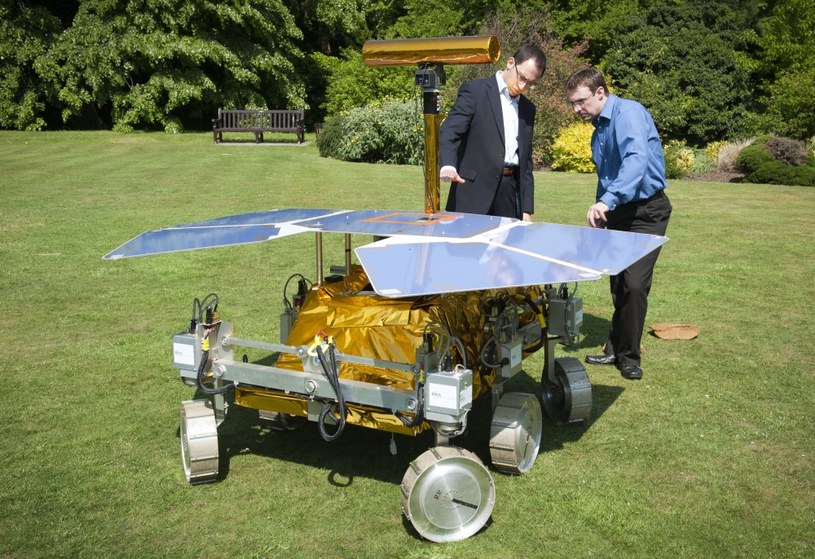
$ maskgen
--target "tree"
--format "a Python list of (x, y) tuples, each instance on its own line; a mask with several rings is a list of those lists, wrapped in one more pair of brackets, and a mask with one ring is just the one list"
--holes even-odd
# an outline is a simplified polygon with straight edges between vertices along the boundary
[(346, 108), (347, 99), (331, 101), (327, 89), (338, 79), (348, 84), (347, 59), (343, 52), (354, 50), (358, 51), (366, 39), (380, 35), (403, 13), (399, 0), (284, 0), (294, 17), (297, 27), (304, 32), (299, 48), (307, 54), (301, 67), (309, 110), (306, 114), (308, 124), (324, 121), (327, 106)]
[(57, 84), (63, 120), (67, 121), (89, 105), (96, 107), (104, 120), (106, 115), (117, 129), (125, 130), (137, 127), (159, 127), (169, 131), (180, 130), (185, 125), (202, 128), (218, 106), (233, 108), (253, 107), (296, 108), (305, 106), (304, 88), (295, 68), (303, 56), (294, 43), (301, 35), (290, 13), (275, 0), (222, 1), (166, 0), (131, 0), (127, 2), (112, 2), (104, 0), (83, 0), (70, 28), (63, 32), (46, 56), (40, 57), (35, 66), (44, 78)]
[(330, 77), (326, 93), (326, 101), (324, 107), (330, 116), (352, 108), (363, 107), (369, 103), (387, 98), (403, 100), (410, 98), (413, 94), (414, 72), (410, 67), (369, 67), (364, 64), (361, 50), (349, 48), (343, 51), (341, 58), (333, 62), (323, 61), (330, 70)]
[(386, 6), (372, 0), (286, 0), (284, 3), (292, 14), (298, 27), (303, 33), (302, 46), (306, 52), (319, 52), (323, 54), (337, 56), (342, 49), (354, 45), (359, 45), (370, 36), (368, 15), (383, 11), (392, 11), (392, 0)]
[(625, 35), (625, 40), (615, 41), (603, 61), (604, 70), (608, 74), (617, 93), (636, 99), (649, 108), (662, 134), (671, 139), (686, 139), (690, 144), (701, 145), (710, 140), (728, 137), (739, 131), (744, 116), (739, 105), (746, 91), (746, 76), (736, 73), (732, 50), (723, 45), (700, 23), (691, 21), (677, 21), (666, 27), (646, 25), (633, 29)]
[(398, 18), (394, 24), (386, 30), (387, 38), (408, 38), (453, 36), (465, 34), (472, 24), (472, 17), (469, 13), (467, 18), (465, 12), (456, 1), (441, 3), (431, 0), (410, 0), (404, 3), (405, 14)]
[(702, 1), (671, 2), (666, 0), (654, 4), (627, 19), (626, 27), (609, 40), (608, 50), (603, 54), (600, 64), (618, 94), (636, 99), (650, 109), (661, 133), (668, 139), (684, 140), (691, 145), (701, 146), (715, 140), (739, 136), (748, 132), (750, 110), (754, 109), (754, 95), (749, 73), (739, 60), (733, 45), (738, 45), (740, 30), (731, 28), (735, 15), (726, 2), (713, 4)]
[[(378, 101), (384, 98), (407, 99), (417, 94), (414, 88), (414, 69), (407, 67), (365, 67), (361, 54), (362, 43), (342, 49), (339, 60), (330, 61), (320, 57), (319, 62), (322, 67), (329, 69), (325, 98), (322, 108), (330, 115)], [(377, 12), (383, 21), (393, 22), (387, 27), (370, 28), (370, 37), (380, 39), (412, 38), (467, 35), (473, 30), (472, 26), (478, 24), (478, 14), (484, 14), (488, 6), (473, 0), (456, 0), (443, 4), (426, 0), (408, 0), (397, 7), (395, 2), (388, 3), (389, 11), (383, 10)]]
[(44, 117), (51, 92), (47, 84), (40, 79), (34, 67), (36, 60), (44, 55), (62, 28), (60, 20), (43, 7), (35, 5), (31, 6), (10, 0), (0, 0), (0, 74), (4, 77), (0, 81), (0, 127), (24, 130), (40, 130), (47, 125)]
[(761, 100), (767, 109), (760, 120), (762, 126), (766, 131), (801, 139), (812, 137), (815, 133), (815, 109), (806, 86), (815, 82), (815, 11), (810, 0), (779, 0), (770, 15), (760, 21), (758, 42), (763, 50), (758, 70), (763, 76), (761, 90), (762, 96)]
[(575, 115), (566, 102), (564, 87), (566, 79), (571, 73), (586, 63), (580, 58), (585, 49), (585, 44), (581, 43), (567, 47), (553, 31), (550, 15), (545, 11), (523, 8), (507, 17), (501, 12), (495, 12), (476, 33), (498, 36), (501, 42), (501, 59), (497, 65), (472, 65), (453, 67), (447, 85), (442, 91), (442, 103), (445, 110), (449, 110), (455, 100), (459, 86), (465, 80), (488, 76), (505, 67), (506, 61), (518, 47), (525, 43), (533, 43), (541, 47), (547, 57), (547, 70), (537, 85), (526, 94), (537, 108), (533, 145), (533, 162), (539, 166), (552, 164), (553, 158), (553, 142), (559, 131), (575, 122)]
[(759, 0), (622, 0), (615, 2), (592, 0), (576, 3), (558, 0), (552, 16), (555, 27), (569, 43), (584, 39), (588, 43), (587, 58), (606, 73), (617, 93), (643, 102), (651, 111), (661, 132), (669, 139), (681, 139), (695, 145), (751, 133), (758, 108), (754, 79), (756, 41), (751, 38), (760, 16), (766, 11), (767, 2)]

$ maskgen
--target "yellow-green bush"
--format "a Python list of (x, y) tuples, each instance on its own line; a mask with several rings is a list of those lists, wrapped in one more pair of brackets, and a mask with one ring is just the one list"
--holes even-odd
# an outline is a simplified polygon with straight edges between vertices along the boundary
[(714, 141), (707, 145), (705, 149), (705, 154), (709, 160), (714, 162), (718, 160), (719, 154), (721, 150), (727, 143), (726, 141)]
[(674, 140), (665, 144), (663, 149), (666, 169), (666, 177), (669, 179), (680, 179), (685, 177), (692, 172), (695, 162), (695, 155), (692, 149), (686, 145), (684, 141), (678, 141)]
[(567, 127), (560, 130), (553, 144), (553, 159), (552, 168), (561, 171), (575, 173), (591, 173), (595, 171), (595, 167), (591, 157), (591, 138), (594, 128), (590, 123), (580, 122)]

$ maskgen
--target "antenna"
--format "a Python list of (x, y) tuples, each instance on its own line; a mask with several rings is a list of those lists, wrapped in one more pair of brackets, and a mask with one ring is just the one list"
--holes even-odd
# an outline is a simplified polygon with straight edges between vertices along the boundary
[(416, 65), (415, 85), (423, 88), (425, 204), (425, 214), (434, 214), (440, 212), (439, 173), (439, 131), (442, 118), (440, 109), (439, 88), (446, 82), (443, 64), (471, 64), (494, 63), (499, 59), (501, 51), (499, 39), (494, 36), (474, 36), (472, 37), (452, 37), (382, 40), (371, 40), (364, 43), (362, 50), (363, 59), (368, 66), (393, 66)]

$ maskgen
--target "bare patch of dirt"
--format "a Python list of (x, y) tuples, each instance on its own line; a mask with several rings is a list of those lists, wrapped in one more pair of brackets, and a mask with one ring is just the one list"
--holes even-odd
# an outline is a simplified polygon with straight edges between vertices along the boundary
[(730, 182), (734, 183), (741, 182), (743, 175), (738, 173), (726, 172), (711, 172), (709, 173), (696, 173), (689, 176), (688, 180), (704, 182)]

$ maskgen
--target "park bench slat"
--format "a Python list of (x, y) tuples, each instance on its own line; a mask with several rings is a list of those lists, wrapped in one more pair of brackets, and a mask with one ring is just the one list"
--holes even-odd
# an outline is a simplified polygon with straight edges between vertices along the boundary
[(296, 134), (299, 143), (304, 142), (304, 110), (235, 109), (224, 109), (218, 108), (218, 118), (212, 120), (214, 139), (215, 143), (223, 141), (223, 132), (250, 132), (254, 134), (257, 143), (263, 142), (263, 132), (291, 132)]

